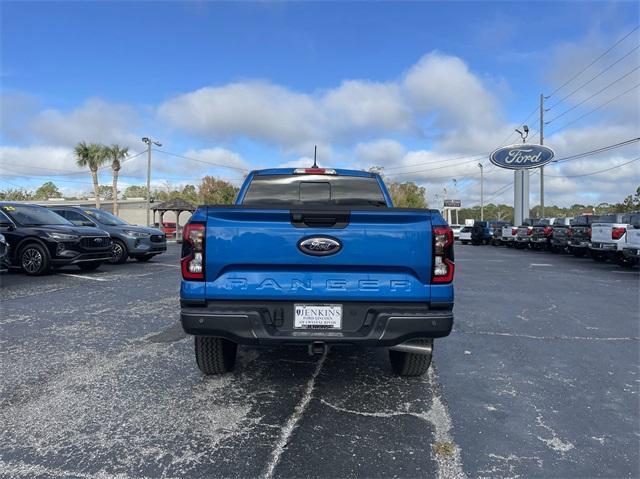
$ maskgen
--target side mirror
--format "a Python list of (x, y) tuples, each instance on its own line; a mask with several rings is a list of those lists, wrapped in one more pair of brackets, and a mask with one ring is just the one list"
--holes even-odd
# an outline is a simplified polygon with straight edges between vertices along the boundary
[(9, 230), (10, 231), (14, 229), (14, 224), (8, 221), (0, 220), (0, 228), (5, 228)]

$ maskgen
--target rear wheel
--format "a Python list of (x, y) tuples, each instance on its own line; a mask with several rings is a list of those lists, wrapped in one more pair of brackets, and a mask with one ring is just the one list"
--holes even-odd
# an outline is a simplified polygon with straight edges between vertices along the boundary
[(626, 268), (632, 268), (638, 262), (633, 259), (629, 258), (628, 258), (623, 255), (619, 255), (617, 258), (617, 262), (619, 266)]
[(461, 240), (461, 242), (463, 245), (467, 245), (469, 242), (470, 241), (465, 240)]
[(592, 255), (593, 260), (597, 262), (606, 262), (607, 258), (607, 255), (603, 253), (595, 252), (593, 252)]
[(19, 257), (20, 261), (20, 265), (26, 274), (36, 276), (45, 274), (49, 272), (50, 268), (49, 256), (47, 250), (41, 245), (37, 243), (30, 243), (21, 248)]
[(94, 262), (89, 262), (77, 264), (82, 271), (91, 271), (95, 270), (99, 268), (102, 262), (100, 261), (92, 261)]
[(571, 248), (570, 252), (576, 257), (583, 257), (585, 254), (585, 250), (584, 252), (583, 248)]
[(122, 264), (126, 262), (128, 258), (128, 251), (125, 243), (118, 239), (113, 239), (112, 246), (112, 256), (109, 260), (109, 263), (114, 264)]
[(433, 339), (420, 339), (418, 340), (412, 340), (411, 343), (428, 347), (431, 352), (427, 354), (420, 354), (393, 350), (389, 350), (389, 357), (392, 369), (397, 375), (405, 377), (411, 377), (420, 376), (427, 372), (430, 366), (432, 358)]
[(235, 364), (237, 351), (237, 344), (231, 341), (221, 338), (198, 336), (194, 336), (196, 362), (200, 370), (206, 375), (222, 374), (232, 370)]

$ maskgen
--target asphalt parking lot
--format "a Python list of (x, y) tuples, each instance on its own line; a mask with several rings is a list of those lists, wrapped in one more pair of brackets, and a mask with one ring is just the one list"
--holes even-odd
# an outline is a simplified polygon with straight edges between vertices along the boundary
[(451, 337), (435, 341), (434, 367), (428, 376), (417, 380), (393, 377), (383, 350), (333, 349), (325, 356), (308, 357), (305, 349), (241, 349), (236, 372), (220, 377), (202, 377), (194, 362), (192, 340), (183, 334), (178, 322), (178, 247), (170, 245), (169, 252), (145, 264), (110, 265), (88, 275), (74, 268), (51, 276), (32, 278), (13, 273), (0, 276), (0, 476), (9, 478), (34, 477), (434, 477), (637, 477), (640, 473), (640, 391), (639, 272), (585, 259), (486, 246), (456, 246), (456, 323)]

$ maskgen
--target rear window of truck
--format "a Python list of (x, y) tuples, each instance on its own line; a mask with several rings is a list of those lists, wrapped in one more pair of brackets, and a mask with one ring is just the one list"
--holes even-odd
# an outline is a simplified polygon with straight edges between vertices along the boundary
[(255, 176), (251, 182), (242, 202), (243, 205), (319, 205), (370, 206), (387, 207), (386, 202), (378, 181), (373, 177), (364, 177), (302, 174), (304, 175), (273, 175)]

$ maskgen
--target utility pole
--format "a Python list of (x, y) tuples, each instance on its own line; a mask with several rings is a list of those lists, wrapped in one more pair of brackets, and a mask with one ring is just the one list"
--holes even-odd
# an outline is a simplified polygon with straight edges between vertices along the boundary
[[(544, 166), (540, 166), (540, 219), (544, 218), (545, 214), (544, 189)], [(542, 92), (540, 95), (540, 103), (539, 107), (540, 113), (540, 124), (539, 128), (540, 140), (540, 145), (544, 145), (544, 95)]]
[(150, 195), (151, 173), (151, 151), (153, 145), (160, 147), (163, 145), (159, 142), (154, 140), (148, 137), (143, 137), (141, 141), (147, 145), (147, 182), (146, 189), (147, 187), (146, 198), (146, 223), (148, 227), (150, 224)]
[(484, 191), (483, 182), (484, 184), (483, 177), (483, 167), (482, 163), (478, 163), (478, 167), (480, 168), (481, 185), (481, 221), (485, 220), (484, 219), (484, 194), (483, 189)]

